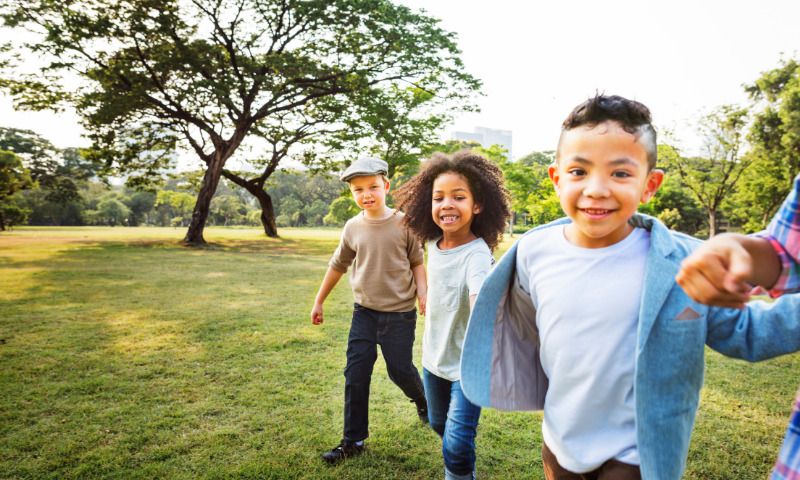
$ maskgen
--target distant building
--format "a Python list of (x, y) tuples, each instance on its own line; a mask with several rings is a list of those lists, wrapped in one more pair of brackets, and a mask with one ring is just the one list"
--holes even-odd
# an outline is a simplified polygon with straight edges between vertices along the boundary
[(499, 145), (507, 150), (508, 159), (513, 159), (512, 148), (512, 132), (508, 130), (500, 130), (483, 127), (475, 127), (473, 132), (454, 131), (451, 135), (452, 139), (457, 140), (478, 142), (481, 146), (487, 148), (493, 145)]

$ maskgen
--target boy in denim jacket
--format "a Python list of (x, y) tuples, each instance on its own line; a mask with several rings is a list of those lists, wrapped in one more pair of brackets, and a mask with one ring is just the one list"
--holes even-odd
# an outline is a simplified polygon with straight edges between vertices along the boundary
[(514, 410), (543, 409), (543, 463), (547, 479), (616, 478), (679, 479), (683, 473), (703, 379), (705, 344), (728, 356), (754, 361), (800, 350), (800, 322), (794, 313), (800, 306), (800, 297), (788, 295), (771, 305), (753, 301), (743, 310), (707, 307), (691, 300), (674, 280), (682, 261), (700, 244), (696, 239), (670, 231), (655, 218), (635, 213), (639, 204), (650, 200), (660, 185), (664, 174), (656, 169), (656, 137), (646, 106), (617, 96), (597, 96), (577, 106), (564, 123), (555, 163), (549, 173), (567, 217), (528, 232), (504, 256), (481, 287), (470, 321), (462, 355), (462, 383), (465, 394), (476, 405)]

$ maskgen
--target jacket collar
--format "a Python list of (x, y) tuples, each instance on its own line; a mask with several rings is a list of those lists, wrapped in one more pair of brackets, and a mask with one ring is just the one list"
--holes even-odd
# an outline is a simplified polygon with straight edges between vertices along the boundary
[(675, 241), (669, 230), (659, 221), (652, 217), (640, 213), (631, 218), (630, 223), (635, 226), (647, 229), (651, 232), (650, 245), (646, 262), (646, 269), (640, 307), (639, 322), (637, 340), (637, 354), (642, 352), (656, 319), (670, 292), (675, 284), (674, 279), (679, 269), (679, 263), (675, 258), (674, 253), (677, 249)]

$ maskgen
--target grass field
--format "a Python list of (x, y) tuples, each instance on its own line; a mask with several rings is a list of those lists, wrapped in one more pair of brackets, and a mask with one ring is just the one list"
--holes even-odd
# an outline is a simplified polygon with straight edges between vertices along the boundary
[[(438, 479), (442, 470), (439, 438), (416, 419), (415, 409), (389, 380), (380, 358), (373, 375), (368, 452), (335, 468), (322, 464), (318, 454), (336, 444), (341, 436), (345, 351), (352, 299), (346, 280), (340, 284), (326, 303), (326, 324), (314, 327), (307, 315), (339, 233), (334, 230), (281, 230), (282, 239), (266, 239), (256, 230), (209, 228), (205, 235), (210, 247), (192, 250), (177, 243), (185, 232), (168, 228), (22, 228), (0, 234), (0, 478), (133, 478)], [(800, 375), (800, 356), (793, 355), (754, 365), (730, 360), (708, 351), (706, 385), (691, 447), (687, 479), (765, 479), (778, 449)], [(478, 437), (478, 477), (499, 479), (541, 478), (539, 414), (486, 411), (482, 416)], [(420, 358), (420, 341), (416, 343), (415, 360)], [(419, 319), (417, 338), (421, 337), (423, 318)]]

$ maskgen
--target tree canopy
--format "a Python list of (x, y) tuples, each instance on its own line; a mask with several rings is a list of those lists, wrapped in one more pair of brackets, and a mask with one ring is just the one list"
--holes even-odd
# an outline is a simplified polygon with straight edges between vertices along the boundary
[[(412, 121), (407, 108), (425, 103), (427, 110), (464, 108), (480, 83), (464, 70), (453, 35), (441, 29), (436, 20), (385, 0), (90, 0), (65, 2), (53, 0), (21, 0), (9, 2), (2, 12), (6, 25), (39, 33), (37, 39), (15, 49), (16, 53), (27, 51), (44, 59), (43, 69), (4, 76), (3, 85), (21, 108), (52, 109), (67, 103), (75, 106), (91, 139), (93, 155), (118, 171), (127, 173), (132, 183), (147, 184), (154, 174), (175, 162), (177, 149), (190, 149), (206, 168), (185, 241), (200, 244), (211, 200), (223, 173), (258, 197), (266, 211), (272, 206), (262, 194), (265, 181), (289, 153), (310, 165), (331, 160), (335, 151), (354, 137), (401, 131), (385, 120)], [(238, 153), (242, 160), (249, 160), (241, 146), (266, 150), (266, 155), (255, 155), (254, 167), (262, 173), (245, 177), (225, 169), (226, 162)], [(62, 81), (68, 72), (83, 81), (77, 89)], [(248, 136), (261, 137), (268, 147), (244, 141)], [(416, 124), (415, 129), (437, 127), (438, 122)]]
[(751, 161), (750, 172), (741, 180), (735, 200), (734, 215), (743, 221), (745, 230), (754, 231), (763, 228), (776, 211), (790, 190), (794, 176), (800, 173), (800, 64), (795, 60), (785, 60), (776, 68), (765, 72), (754, 82), (745, 88), (754, 103), (751, 108), (753, 119), (748, 138), (751, 149), (748, 154)]

